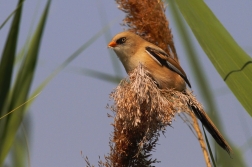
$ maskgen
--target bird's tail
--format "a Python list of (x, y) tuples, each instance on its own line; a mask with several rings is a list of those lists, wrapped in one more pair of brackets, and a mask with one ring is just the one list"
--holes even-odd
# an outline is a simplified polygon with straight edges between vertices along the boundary
[(227, 142), (221, 134), (217, 128), (206, 113), (201, 109), (193, 105), (188, 102), (188, 105), (192, 110), (197, 117), (212, 136), (215, 140), (223, 149), (227, 151), (229, 155), (232, 151), (231, 147), (229, 146)]

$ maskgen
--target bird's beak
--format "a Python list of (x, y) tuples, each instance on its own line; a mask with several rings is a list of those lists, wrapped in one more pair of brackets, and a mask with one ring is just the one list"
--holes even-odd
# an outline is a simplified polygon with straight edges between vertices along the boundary
[(116, 46), (117, 45), (116, 42), (112, 41), (108, 44), (109, 49), (110, 48), (112, 48)]

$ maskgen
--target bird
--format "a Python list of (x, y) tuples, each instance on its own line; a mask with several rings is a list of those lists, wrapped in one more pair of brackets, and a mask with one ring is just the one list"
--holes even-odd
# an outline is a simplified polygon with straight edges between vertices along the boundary
[[(186, 84), (191, 89), (191, 85), (188, 79), (186, 74), (180, 65), (178, 61), (168, 54), (162, 49), (156, 45), (147, 41), (138, 35), (132, 32), (128, 31), (123, 31), (123, 32), (116, 34), (109, 43), (108, 46), (110, 48), (114, 51), (122, 63), (125, 69), (128, 74), (133, 70), (138, 67), (139, 63), (143, 64), (146, 69), (157, 84), (160, 89), (173, 89), (182, 93), (186, 94)], [(203, 125), (208, 131), (219, 145), (230, 155), (232, 151), (231, 147), (229, 145), (217, 128), (203, 109), (200, 109), (189, 102), (187, 102), (188, 107), (190, 108)]]

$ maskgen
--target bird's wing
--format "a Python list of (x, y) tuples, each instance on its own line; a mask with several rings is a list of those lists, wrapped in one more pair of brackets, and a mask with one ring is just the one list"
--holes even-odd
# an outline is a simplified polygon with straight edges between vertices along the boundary
[(164, 66), (175, 72), (181, 76), (183, 78), (190, 88), (191, 88), (191, 85), (188, 79), (187, 78), (186, 74), (177, 61), (165, 53), (164, 51), (156, 49), (152, 47), (147, 46), (146, 48), (145, 46), (145, 50), (156, 62), (162, 66)]

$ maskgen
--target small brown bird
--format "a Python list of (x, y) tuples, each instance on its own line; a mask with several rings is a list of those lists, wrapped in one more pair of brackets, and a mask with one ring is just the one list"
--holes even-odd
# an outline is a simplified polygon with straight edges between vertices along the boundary
[[(131, 72), (134, 69), (141, 63), (149, 72), (160, 88), (165, 88), (174, 89), (182, 92), (186, 94), (186, 84), (191, 88), (190, 83), (184, 71), (177, 61), (168, 55), (167, 53), (157, 46), (143, 39), (139, 36), (129, 31), (125, 31), (115, 35), (111, 41), (108, 45), (108, 47), (112, 48), (117, 55), (121, 61), (127, 73)], [(189, 106), (197, 117), (212, 136), (220, 146), (230, 154), (232, 150), (214, 124), (204, 111), (201, 110), (196, 107), (191, 105), (188, 103)]]

